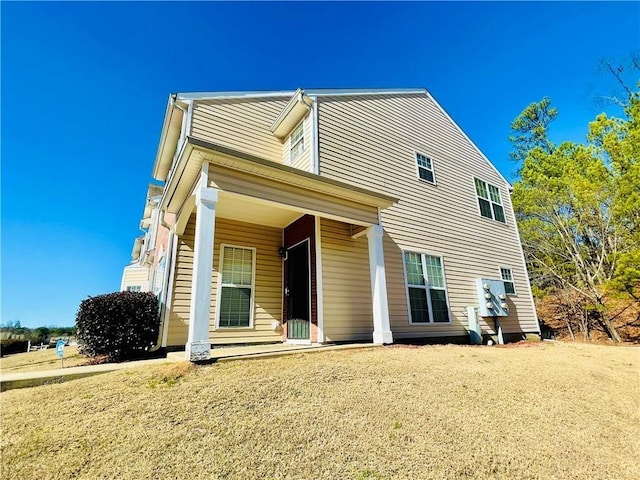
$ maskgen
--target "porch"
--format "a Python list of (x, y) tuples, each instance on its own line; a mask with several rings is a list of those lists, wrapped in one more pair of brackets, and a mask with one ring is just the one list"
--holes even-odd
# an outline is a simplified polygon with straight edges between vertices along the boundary
[[(279, 164), (195, 142), (184, 149), (181, 182), (171, 181), (178, 173), (173, 172), (162, 201), (165, 211), (176, 214), (175, 232), (178, 238), (170, 300), (164, 320), (163, 345), (185, 345), (187, 359), (194, 361), (209, 359), (211, 344), (282, 342), (305, 345), (338, 341), (373, 340), (376, 344), (391, 343), (382, 242), (382, 229), (378, 223), (378, 210), (393, 203), (394, 199)], [(340, 310), (335, 314), (325, 315), (325, 308), (336, 304)], [(183, 188), (190, 175), (193, 179), (190, 190)], [(322, 225), (331, 233), (324, 234)]]

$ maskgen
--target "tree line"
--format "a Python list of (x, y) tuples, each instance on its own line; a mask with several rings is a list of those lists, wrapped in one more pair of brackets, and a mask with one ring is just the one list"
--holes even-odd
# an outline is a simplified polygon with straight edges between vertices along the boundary
[(513, 150), (509, 156), (519, 164), (518, 180), (514, 183), (512, 201), (540, 319), (545, 324), (574, 338), (591, 339), (594, 334), (604, 333), (611, 341), (640, 340), (640, 163), (640, 81), (631, 89), (623, 79), (623, 73), (631, 73), (637, 80), (640, 63), (636, 55), (624, 66), (605, 62), (606, 67), (617, 83), (620, 92), (607, 98), (621, 109), (619, 117), (602, 113), (589, 123), (587, 137), (583, 143), (567, 141), (557, 144), (550, 140), (549, 132), (559, 112), (546, 97), (527, 106), (511, 125)]
[(22, 326), (19, 320), (0, 325), (0, 330), (2, 339), (17, 339), (30, 341), (33, 343), (48, 343), (51, 339), (75, 337), (76, 333), (76, 327), (41, 326), (33, 329)]

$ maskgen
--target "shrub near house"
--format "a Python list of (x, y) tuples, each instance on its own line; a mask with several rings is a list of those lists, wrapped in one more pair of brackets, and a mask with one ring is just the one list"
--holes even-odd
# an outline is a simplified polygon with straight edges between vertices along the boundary
[(147, 292), (117, 292), (88, 298), (81, 303), (77, 315), (76, 321), (79, 350), (90, 357), (105, 356), (108, 361), (122, 361), (142, 357), (156, 342), (158, 337), (159, 321), (158, 303), (157, 298), (154, 294)]

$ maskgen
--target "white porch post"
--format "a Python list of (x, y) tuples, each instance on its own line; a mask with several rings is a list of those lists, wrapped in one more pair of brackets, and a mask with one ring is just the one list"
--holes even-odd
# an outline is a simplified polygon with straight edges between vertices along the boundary
[(377, 344), (384, 344), (393, 343), (393, 336), (390, 327), (385, 268), (383, 248), (383, 228), (379, 225), (371, 225), (367, 230), (370, 269), (372, 301), (373, 305), (373, 321), (374, 325), (373, 338), (373, 342)]
[(218, 198), (218, 189), (206, 188), (207, 182), (207, 173), (203, 170), (200, 184), (195, 193), (196, 217), (192, 279), (188, 336), (186, 347), (186, 359), (190, 361), (206, 360), (210, 358), (209, 326), (210, 322), (211, 283), (214, 248), (215, 214), (215, 208)]

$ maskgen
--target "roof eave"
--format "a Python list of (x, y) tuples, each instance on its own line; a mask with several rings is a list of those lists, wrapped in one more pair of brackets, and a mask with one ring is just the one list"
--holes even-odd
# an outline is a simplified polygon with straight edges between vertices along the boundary
[(160, 181), (165, 181), (166, 177), (169, 172), (175, 151), (171, 146), (177, 142), (179, 136), (183, 113), (176, 105), (176, 94), (171, 94), (169, 98), (164, 118), (162, 130), (152, 174), (153, 178)]
[[(292, 97), (297, 91), (291, 90), (286, 91), (249, 91), (245, 92), (239, 91), (215, 92), (185, 92), (176, 94), (176, 99), (182, 101), (201, 100), (218, 100), (239, 99)], [(387, 88), (355, 89), (306, 89), (304, 91), (307, 96), (343, 96), (366, 95), (405, 95), (426, 94), (427, 90), (422, 87), (417, 88)]]
[(305, 95), (304, 90), (298, 89), (271, 126), (270, 130), (278, 139), (283, 140), (290, 132), (310, 110), (313, 103), (313, 99)]

